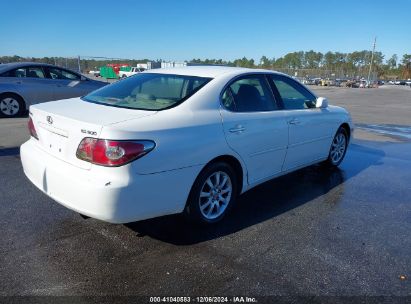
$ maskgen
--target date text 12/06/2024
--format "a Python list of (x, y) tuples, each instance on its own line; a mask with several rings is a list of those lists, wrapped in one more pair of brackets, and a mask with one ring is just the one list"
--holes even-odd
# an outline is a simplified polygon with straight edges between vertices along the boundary
[(201, 296), (199, 297), (150, 297), (150, 303), (258, 303), (257, 299), (253, 297), (242, 296), (224, 297), (209, 297)]

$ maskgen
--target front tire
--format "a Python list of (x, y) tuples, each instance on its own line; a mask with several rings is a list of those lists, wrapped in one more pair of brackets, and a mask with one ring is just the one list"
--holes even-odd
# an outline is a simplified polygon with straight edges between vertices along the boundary
[(24, 112), (25, 108), (25, 104), (23, 99), (19, 96), (15, 94), (7, 93), (3, 94), (0, 94), (0, 117), (6, 117), (11, 118), (16, 117), (20, 115)]
[(343, 127), (340, 127), (333, 139), (330, 149), (328, 158), (325, 162), (325, 164), (331, 167), (337, 167), (340, 165), (344, 158), (347, 150), (349, 138), (348, 135), (346, 131)]
[(201, 172), (194, 183), (189, 195), (184, 214), (190, 221), (201, 224), (212, 224), (220, 221), (224, 217), (234, 204), (238, 193), (238, 186), (235, 172), (231, 166), (223, 162), (217, 162), (209, 165)]

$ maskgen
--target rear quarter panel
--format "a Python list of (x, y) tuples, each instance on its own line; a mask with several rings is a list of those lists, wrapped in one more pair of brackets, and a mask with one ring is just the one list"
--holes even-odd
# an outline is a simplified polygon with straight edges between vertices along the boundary
[(133, 164), (137, 173), (142, 174), (149, 174), (172, 170), (199, 165), (204, 165), (214, 158), (221, 155), (230, 154), (232, 151), (227, 147), (218, 111), (212, 110), (205, 110), (194, 113), (190, 111), (181, 112), (176, 108), (171, 110), (161, 111), (155, 115), (142, 118), (104, 127), (101, 134), (101, 138), (128, 139), (140, 139), (153, 140), (156, 144), (155, 149), (140, 159), (136, 160)]

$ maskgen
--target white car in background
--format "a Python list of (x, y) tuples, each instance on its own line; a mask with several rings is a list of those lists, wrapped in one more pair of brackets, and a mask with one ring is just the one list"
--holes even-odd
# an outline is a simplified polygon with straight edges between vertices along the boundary
[(101, 75), (100, 76), (100, 71), (98, 70), (91, 70), (87, 73), (95, 77), (100, 77)]
[(344, 158), (352, 133), (351, 117), (345, 109), (328, 105), (326, 98), (318, 97), (303, 85), (286, 75), (270, 71), (239, 68), (202, 66), (151, 70), (100, 89), (84, 97), (41, 104), (30, 107), (29, 129), (32, 137), (21, 146), (21, 159), (26, 176), (42, 191), (61, 204), (82, 214), (112, 223), (122, 223), (182, 212), (191, 219), (203, 223), (219, 222), (234, 204), (238, 195), (268, 180), (322, 161), (331, 166), (338, 166)]
[(129, 77), (145, 71), (145, 69), (143, 68), (136, 67), (132, 67), (130, 71), (119, 71), (119, 77), (122, 78)]

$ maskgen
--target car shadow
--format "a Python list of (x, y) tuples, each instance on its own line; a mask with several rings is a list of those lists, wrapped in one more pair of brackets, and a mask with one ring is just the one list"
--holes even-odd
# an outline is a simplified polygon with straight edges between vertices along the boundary
[(320, 164), (311, 166), (269, 181), (250, 190), (239, 197), (234, 208), (222, 221), (214, 225), (206, 226), (200, 226), (185, 221), (181, 215), (173, 215), (125, 224), (125, 226), (136, 232), (138, 236), (146, 236), (176, 245), (191, 245), (234, 233), (243, 229), (273, 218), (290, 211), (327, 193), (339, 186), (340, 188), (327, 203), (338, 204), (344, 196), (344, 186), (347, 181), (361, 172), (371, 166), (381, 165), (385, 155), (384, 151), (374, 148), (359, 144), (352, 144), (340, 169), (336, 168), (329, 168)]
[(0, 146), (0, 157), (5, 156), (18, 156), (20, 153), (20, 147), (4, 147)]
[(27, 118), (29, 115), (29, 111), (27, 110), (23, 112), (24, 113), (19, 114), (16, 116), (12, 117), (2, 116), (0, 114), (0, 119), (8, 119)]

